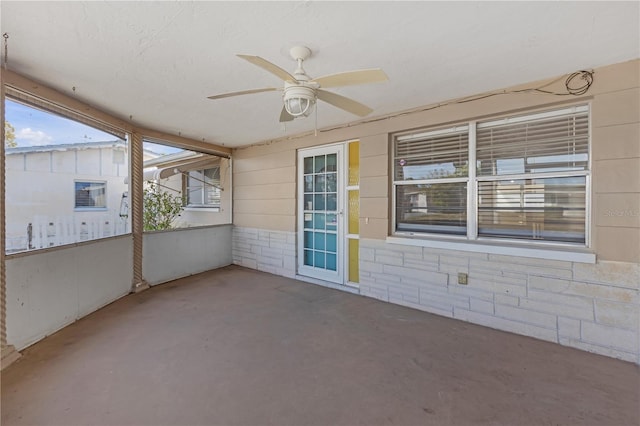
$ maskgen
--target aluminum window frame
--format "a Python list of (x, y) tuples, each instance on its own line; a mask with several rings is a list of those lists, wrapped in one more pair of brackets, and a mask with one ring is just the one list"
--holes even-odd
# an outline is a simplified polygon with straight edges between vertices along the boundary
[[(108, 181), (104, 180), (78, 179), (73, 179), (74, 189), (74, 211), (79, 212), (104, 211), (108, 211)], [(102, 185), (104, 188), (104, 206), (77, 206), (78, 198), (78, 192), (77, 185), (79, 184), (90, 184), (88, 185), (95, 184)]]
[[(395, 144), (398, 142), (404, 142), (419, 141), (428, 138), (451, 135), (461, 134), (467, 134), (467, 162), (469, 159), (470, 141), (470, 128), (469, 124), (460, 124), (426, 131), (422, 130), (417, 133), (406, 133), (398, 135), (392, 138), (391, 151), (392, 165), (390, 169), (392, 178), (392, 220), (393, 222), (392, 235), (434, 235), (445, 236), (449, 238), (465, 238), (461, 233), (449, 232), (411, 231), (412, 230), (398, 231), (397, 212), (397, 191), (399, 186), (460, 183), (467, 183), (467, 195), (469, 192), (469, 175), (472, 165), (468, 162), (468, 173), (466, 177), (453, 177), (418, 179), (413, 180), (403, 179), (396, 179), (396, 168), (399, 164), (395, 154)], [(466, 221), (464, 233), (468, 235), (469, 229), (469, 201), (467, 196)]]
[[(184, 187), (186, 195), (185, 198), (185, 208), (192, 209), (206, 209), (220, 211), (221, 209), (222, 196), (220, 187), (221, 171), (219, 164), (218, 166), (202, 169), (191, 170), (183, 174), (184, 178)], [(198, 172), (205, 178), (205, 170), (214, 170), (217, 169), (218, 181), (217, 183), (208, 183), (203, 180), (191, 177), (191, 172)], [(206, 196), (206, 187), (212, 187), (217, 193), (218, 204), (214, 204), (205, 202)], [(191, 192), (189, 188), (200, 188), (202, 203), (190, 203), (190, 196)], [(200, 185), (192, 186), (189, 185), (189, 179), (197, 179)]]
[[(503, 117), (492, 118), (481, 121), (471, 120), (443, 128), (425, 129), (409, 132), (404, 132), (390, 135), (390, 143), (391, 205), (391, 237), (423, 237), (431, 239), (506, 245), (534, 244), (552, 248), (559, 247), (590, 248), (592, 244), (592, 189), (591, 185), (592, 161), (592, 109), (590, 103), (581, 103), (552, 109), (540, 110)], [(507, 237), (501, 238), (479, 235), (478, 226), (479, 219), (478, 194), (480, 182), (501, 181), (507, 179), (528, 179), (561, 178), (564, 177), (584, 177), (585, 184), (584, 229), (584, 243), (565, 241), (541, 240), (530, 238)], [(551, 172), (477, 176), (477, 130), (500, 125), (530, 122), (541, 119), (574, 114), (587, 113), (587, 156), (586, 169)], [(431, 183), (441, 183), (467, 181), (467, 235), (457, 235), (428, 231), (406, 231), (398, 230), (397, 206), (397, 187), (401, 185)], [(396, 156), (396, 143), (426, 138), (460, 131), (467, 128), (468, 133), (468, 174), (467, 178), (414, 180), (409, 181), (396, 179), (396, 169), (399, 165)]]

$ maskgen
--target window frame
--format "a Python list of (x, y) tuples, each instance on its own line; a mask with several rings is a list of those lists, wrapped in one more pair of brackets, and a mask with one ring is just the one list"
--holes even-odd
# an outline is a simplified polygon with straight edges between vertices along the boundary
[[(468, 185), (469, 177), (469, 169), (466, 176), (454, 176), (436, 177), (417, 179), (408, 179), (396, 180), (397, 173), (395, 167), (399, 164), (395, 157), (395, 146), (392, 146), (393, 153), (392, 157), (393, 167), (391, 168), (393, 177), (393, 203), (394, 229), (397, 232), (425, 234), (445, 235), (453, 237), (468, 234), (469, 211), (467, 198), (467, 207), (465, 224), (463, 232), (454, 232), (455, 226), (439, 225), (422, 225), (437, 228), (450, 228), (451, 232), (445, 232), (413, 231), (409, 230), (403, 231), (397, 231), (398, 225), (396, 221), (397, 209), (397, 191), (400, 186), (423, 185), (441, 185), (465, 183)], [(460, 135), (466, 135), (467, 143), (467, 160), (468, 162), (469, 142), (469, 127), (466, 123), (461, 125), (451, 126), (421, 133), (404, 135), (398, 135), (394, 140), (394, 142), (405, 140), (405, 141), (420, 140), (439, 136), (444, 137)]]
[[(390, 162), (391, 232), (387, 240), (392, 243), (413, 240), (415, 245), (431, 246), (430, 240), (436, 248), (449, 240), (460, 249), (488, 244), (487, 247), (502, 246), (549, 248), (570, 249), (578, 251), (591, 248), (591, 206), (592, 201), (591, 184), (592, 162), (592, 110), (590, 102), (556, 107), (533, 110), (529, 112), (485, 118), (481, 121), (477, 120), (462, 121), (445, 127), (424, 128), (408, 132), (401, 132), (390, 135)], [(587, 112), (587, 157), (586, 169), (554, 172), (532, 173), (524, 173), (519, 176), (524, 179), (560, 178), (565, 177), (584, 177), (585, 182), (584, 227), (584, 243), (580, 242), (544, 240), (530, 238), (479, 236), (479, 218), (478, 193), (481, 182), (500, 181), (506, 178), (513, 179), (513, 175), (492, 175), (478, 176), (477, 163), (477, 130), (501, 124), (509, 124), (521, 122), (531, 122), (537, 119), (572, 114), (579, 114)], [(397, 186), (410, 184), (407, 180), (396, 180), (396, 169), (399, 165), (396, 155), (396, 142), (401, 139), (418, 139), (454, 131), (468, 126), (468, 174), (466, 178), (467, 188), (467, 235), (459, 235), (427, 231), (408, 231), (398, 230), (397, 203)], [(441, 184), (450, 181), (450, 179), (440, 179)], [(476, 247), (468, 251), (478, 251)], [(544, 257), (537, 254), (532, 257)], [(423, 181), (414, 181), (415, 184)]]
[[(95, 180), (77, 179), (73, 179), (74, 187), (74, 212), (106, 211), (108, 210), (108, 188), (107, 181)], [(77, 206), (77, 192), (78, 191), (77, 186), (79, 183), (90, 184), (100, 184), (104, 186), (104, 206)]]
[[(216, 166), (203, 169), (195, 169), (183, 173), (183, 193), (186, 194), (184, 201), (185, 205), (184, 204), (185, 209), (204, 210), (214, 211), (218, 212), (221, 211), (222, 195), (222, 190), (220, 187), (220, 176), (221, 170), (220, 165)], [(198, 186), (189, 186), (189, 180), (191, 177), (191, 173), (198, 172), (203, 176), (205, 176), (205, 171), (210, 170), (214, 170), (217, 169), (218, 180), (217, 183), (206, 183), (204, 180), (200, 182)], [(206, 198), (206, 187), (212, 187), (217, 193), (218, 205), (203, 202)], [(195, 188), (199, 187), (201, 191), (202, 203), (190, 203), (190, 188)]]

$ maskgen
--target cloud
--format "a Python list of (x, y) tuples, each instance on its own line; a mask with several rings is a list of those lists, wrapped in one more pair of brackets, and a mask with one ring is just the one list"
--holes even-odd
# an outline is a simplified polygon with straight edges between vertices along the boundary
[(24, 146), (28, 146), (45, 145), (49, 144), (53, 141), (53, 137), (40, 130), (35, 130), (28, 128), (23, 128), (16, 132), (16, 141), (19, 145)]

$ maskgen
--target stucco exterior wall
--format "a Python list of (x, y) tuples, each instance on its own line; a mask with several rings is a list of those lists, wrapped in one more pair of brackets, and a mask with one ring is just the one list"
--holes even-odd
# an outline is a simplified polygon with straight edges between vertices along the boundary
[[(113, 150), (109, 148), (75, 149), (56, 151), (53, 146), (50, 152), (36, 152), (14, 153), (8, 151), (6, 157), (6, 232), (8, 239), (7, 250), (12, 250), (15, 238), (17, 247), (25, 243), (28, 223), (33, 223), (36, 216), (71, 218), (78, 215), (85, 217), (110, 215), (117, 218), (123, 193), (128, 191), (129, 186), (125, 182), (125, 178), (128, 174), (128, 160), (125, 153), (123, 163), (119, 164), (113, 161)], [(75, 210), (75, 181), (87, 181), (106, 182), (106, 209), (86, 210)], [(118, 229), (128, 229), (124, 224)]]
[[(356, 139), (360, 140), (360, 182), (361, 294), (386, 300), (492, 327), (532, 336), (635, 362), (639, 362), (640, 196), (640, 60), (595, 69), (593, 87), (583, 96), (559, 96), (531, 93), (508, 94), (435, 108), (368, 121), (287, 140), (267, 141), (263, 144), (234, 150), (234, 235), (252, 235), (262, 230), (282, 233), (284, 239), (296, 230), (296, 149)], [(390, 192), (389, 167), (390, 133), (443, 125), (588, 102), (591, 113), (591, 166), (590, 251), (595, 254), (596, 264), (587, 264), (549, 259), (534, 260), (530, 258), (419, 247), (407, 242), (390, 240)], [(241, 256), (253, 250), (246, 238), (234, 238), (234, 263), (251, 266), (252, 258)], [(461, 287), (448, 276), (461, 270), (469, 274), (469, 284)], [(548, 80), (542, 80), (507, 89), (535, 87)], [(419, 291), (426, 286), (437, 286), (435, 291), (423, 290), (424, 296)], [(563, 90), (564, 80), (550, 89)], [(284, 252), (280, 264), (291, 263)], [(421, 273), (426, 268), (434, 274)]]

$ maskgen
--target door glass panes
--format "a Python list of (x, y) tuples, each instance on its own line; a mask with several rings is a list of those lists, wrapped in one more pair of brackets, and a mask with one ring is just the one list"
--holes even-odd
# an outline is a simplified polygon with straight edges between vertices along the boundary
[(330, 154), (326, 156), (326, 168), (328, 172), (336, 172), (337, 170), (337, 154)]
[(314, 191), (317, 193), (324, 193), (326, 188), (326, 175), (324, 174), (316, 174), (314, 177)]
[(320, 269), (337, 271), (337, 211), (338, 207), (337, 196), (337, 154), (320, 155), (305, 157), (303, 161), (304, 175), (303, 179), (304, 185), (303, 198), (304, 252), (303, 257), (304, 265)]
[(307, 174), (311, 174), (313, 171), (313, 157), (306, 157), (304, 160), (304, 171), (305, 175)]
[(304, 188), (305, 194), (311, 192), (313, 192), (313, 175), (305, 175), (304, 182)]
[(337, 210), (337, 195), (336, 193), (332, 193), (327, 195), (327, 210), (329, 210), (333, 211)]
[(332, 231), (337, 231), (337, 214), (333, 213), (335, 214), (327, 214), (326, 217), (327, 222), (326, 229)]

